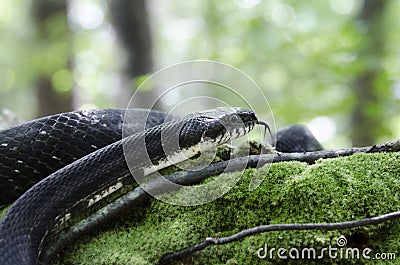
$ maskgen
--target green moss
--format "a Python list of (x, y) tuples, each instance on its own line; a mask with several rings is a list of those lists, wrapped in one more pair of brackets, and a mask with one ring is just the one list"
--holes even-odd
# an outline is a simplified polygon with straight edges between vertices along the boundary
[(8, 206), (2, 209), (0, 209), (0, 219), (1, 219), (8, 209), (10, 207)]
[[(319, 222), (336, 222), (364, 218), (399, 210), (400, 206), (400, 178), (399, 153), (359, 154), (343, 158), (321, 160), (311, 166), (297, 162), (278, 163), (257, 170), (251, 169), (246, 170), (234, 188), (222, 197), (210, 203), (198, 206), (180, 207), (154, 200), (146, 207), (133, 208), (131, 216), (126, 216), (101, 232), (85, 237), (77, 244), (70, 247), (60, 257), (59, 264), (156, 264), (157, 260), (165, 254), (198, 242), (209, 236), (227, 236), (245, 229), (264, 224)], [(375, 252), (394, 252), (399, 256), (400, 242), (400, 222), (396, 220), (383, 224), (339, 231), (286, 231), (265, 233), (249, 237), (239, 242), (207, 248), (180, 264), (279, 264), (288, 262), (277, 259), (259, 259), (256, 254), (258, 249), (266, 245), (270, 248), (292, 248), (313, 247), (318, 250), (329, 246), (336, 247), (336, 239), (343, 234), (347, 239), (347, 246), (362, 248), (369, 247)], [(263, 182), (255, 191), (249, 191), (249, 182), (254, 177), (265, 177)], [(328, 264), (341, 262), (345, 264), (358, 263), (353, 259), (338, 260), (324, 259), (317, 262)], [(184, 194), (179, 192), (173, 195), (176, 199), (187, 200), (189, 195), (195, 200), (199, 194)], [(239, 177), (234, 173), (223, 175), (227, 179)]]

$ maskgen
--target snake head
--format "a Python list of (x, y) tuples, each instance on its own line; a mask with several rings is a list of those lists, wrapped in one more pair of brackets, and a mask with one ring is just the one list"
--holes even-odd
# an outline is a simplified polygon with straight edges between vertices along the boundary
[(190, 114), (185, 117), (186, 122), (184, 123), (180, 132), (180, 144), (181, 148), (185, 148), (197, 143), (206, 142), (210, 142), (216, 145), (222, 144), (237, 138), (246, 134), (252, 130), (258, 121), (256, 114), (252, 110), (240, 108), (219, 107), (219, 108)]
[(205, 151), (211, 150), (216, 146), (230, 141), (246, 134), (252, 130), (259, 121), (252, 110), (237, 108), (218, 108), (216, 109), (192, 113), (187, 115), (180, 119), (169, 121), (160, 125), (150, 128), (141, 133), (133, 135), (125, 139), (124, 148), (124, 152), (127, 163), (132, 160), (134, 165), (147, 165), (151, 160), (152, 166), (143, 171), (145, 175), (156, 170), (184, 161)]

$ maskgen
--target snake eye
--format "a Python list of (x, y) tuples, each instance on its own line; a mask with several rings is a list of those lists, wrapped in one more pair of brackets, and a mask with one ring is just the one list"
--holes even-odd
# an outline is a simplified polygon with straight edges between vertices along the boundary
[(229, 117), (229, 121), (231, 124), (235, 124), (239, 122), (239, 117), (237, 115), (233, 115)]

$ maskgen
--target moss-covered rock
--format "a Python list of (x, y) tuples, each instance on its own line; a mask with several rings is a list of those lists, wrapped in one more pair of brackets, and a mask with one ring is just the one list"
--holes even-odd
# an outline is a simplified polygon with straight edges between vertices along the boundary
[[(175, 251), (201, 241), (208, 237), (224, 237), (255, 226), (266, 224), (326, 222), (338, 222), (375, 216), (400, 210), (400, 153), (385, 153), (381, 154), (359, 154), (348, 157), (321, 160), (312, 165), (296, 162), (279, 163), (258, 169), (246, 169), (236, 186), (221, 198), (203, 205), (186, 207), (167, 204), (154, 199), (145, 207), (133, 208), (131, 214), (125, 216), (100, 232), (84, 237), (78, 242), (64, 251), (59, 258), (58, 264), (156, 264), (159, 258), (167, 253)], [(279, 260), (276, 250), (283, 247), (288, 251), (292, 248), (297, 248), (301, 252), (302, 248), (315, 248), (318, 256), (323, 248), (337, 248), (338, 257), (332, 260), (326, 251), (323, 259), (313, 260), (302, 260), (301, 263), (320, 264), (342, 263), (347, 264), (365, 263), (369, 260), (345, 259), (346, 248), (338, 248), (335, 242), (342, 234), (348, 240), (345, 246), (362, 250), (368, 247), (373, 251), (368, 255), (372, 257), (379, 252), (394, 252), (398, 257), (400, 246), (400, 224), (397, 219), (383, 224), (339, 231), (288, 231), (270, 232), (252, 236), (231, 244), (209, 247), (187, 259), (175, 264), (261, 264), (298, 263), (296, 259)], [(265, 177), (263, 182), (255, 191), (249, 191), (249, 182), (254, 177)], [(267, 256), (261, 260), (256, 253), (265, 254), (259, 248), (268, 248)], [(238, 173), (229, 173), (224, 178), (236, 178)], [(178, 192), (174, 198), (189, 199)], [(272, 248), (276, 248), (271, 260), (269, 255)], [(339, 259), (341, 250), (343, 258)], [(377, 260), (369, 262), (375, 264)], [(294, 249), (291, 254), (296, 254)]]

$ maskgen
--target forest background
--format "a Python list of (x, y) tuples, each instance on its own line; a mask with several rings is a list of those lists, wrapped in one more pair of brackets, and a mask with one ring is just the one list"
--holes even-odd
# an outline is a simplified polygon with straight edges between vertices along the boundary
[[(75, 0), (63, 1), (41, 0), (3, 0), (0, 9), (0, 109), (7, 109), (26, 120), (54, 113), (87, 108), (126, 107), (129, 97), (142, 81), (156, 71), (173, 64), (196, 59), (214, 60), (234, 66), (250, 76), (259, 86), (268, 99), (278, 128), (293, 123), (307, 124), (326, 148), (369, 145), (400, 137), (400, 29), (400, 0), (332, 0), (328, 1), (272, 0), (170, 1), (150, 0), (131, 1), (127, 0)], [(146, 96), (158, 92), (155, 88), (141, 92), (143, 106), (146, 107)], [(177, 95), (173, 104), (182, 99)]]

